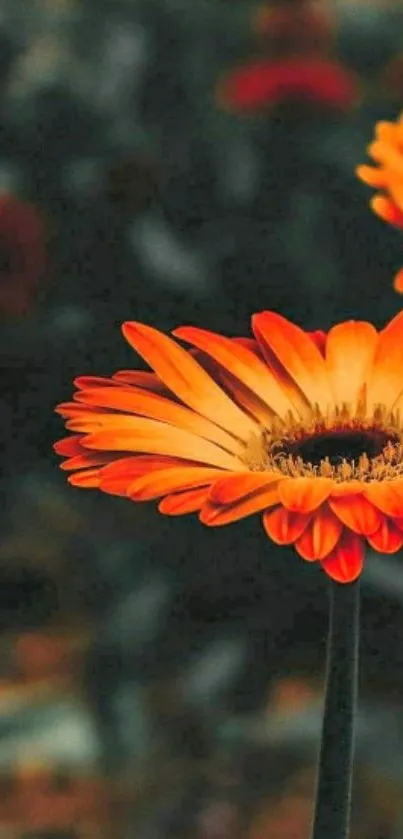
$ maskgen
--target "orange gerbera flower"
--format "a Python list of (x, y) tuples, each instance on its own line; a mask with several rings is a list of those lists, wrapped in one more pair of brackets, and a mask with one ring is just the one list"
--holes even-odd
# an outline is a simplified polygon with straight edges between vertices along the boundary
[[(359, 165), (356, 170), (357, 175), (364, 183), (381, 191), (371, 199), (370, 206), (379, 217), (403, 230), (403, 114), (395, 123), (383, 121), (378, 122), (375, 129), (375, 139), (368, 147), (368, 153), (378, 166)], [(394, 279), (394, 289), (403, 294), (403, 270), (400, 270)]]
[(155, 371), (121, 371), (109, 378), (79, 377), (73, 401), (57, 406), (69, 430), (76, 433), (56, 443), (55, 451), (68, 458), (61, 467), (71, 472), (70, 483), (141, 501), (160, 498), (159, 510), (171, 516), (198, 511), (201, 522), (210, 526), (223, 525), (260, 512), (267, 535), (279, 545), (293, 544), (303, 559), (320, 562), (327, 575), (340, 582), (351, 582), (359, 576), (363, 565), (365, 541), (376, 551), (393, 553), (403, 545), (403, 311), (378, 333), (370, 323), (352, 321), (336, 325), (327, 333), (308, 333), (276, 313), (265, 311), (252, 318), (253, 338), (233, 339), (191, 326), (178, 328), (173, 334), (194, 347), (190, 351), (152, 327), (133, 322), (123, 324), (124, 337)]

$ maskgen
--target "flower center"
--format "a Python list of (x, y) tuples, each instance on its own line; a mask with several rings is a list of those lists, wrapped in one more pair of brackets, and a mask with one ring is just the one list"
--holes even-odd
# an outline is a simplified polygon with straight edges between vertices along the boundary
[(276, 471), (283, 475), (295, 477), (306, 476), (317, 476), (330, 477), (339, 482), (349, 480), (389, 480), (403, 475), (403, 431), (399, 419), (380, 408), (372, 418), (350, 416), (346, 408), (328, 417), (312, 416), (305, 422), (298, 422), (291, 418), (284, 422), (274, 422), (272, 428), (265, 428), (248, 442), (244, 460), (252, 471)]
[[(359, 430), (355, 431), (347, 429), (332, 433), (320, 433), (304, 440), (291, 443), (285, 441), (283, 452), (294, 457), (301, 457), (304, 462), (310, 463), (314, 466), (319, 466), (322, 461), (327, 459), (332, 466), (336, 467), (344, 461), (351, 462), (357, 462), (364, 453), (370, 460), (380, 456), (385, 448), (392, 441), (388, 432), (378, 429)], [(399, 439), (397, 435), (393, 442), (397, 443)]]

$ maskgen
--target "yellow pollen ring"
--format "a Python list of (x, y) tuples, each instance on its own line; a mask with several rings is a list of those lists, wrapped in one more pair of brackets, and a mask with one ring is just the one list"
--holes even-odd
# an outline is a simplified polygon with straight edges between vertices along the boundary
[[(327, 477), (339, 482), (359, 480), (365, 482), (391, 480), (403, 476), (403, 431), (399, 416), (387, 411), (382, 405), (378, 407), (371, 418), (364, 418), (360, 409), (354, 416), (349, 411), (348, 406), (343, 405), (326, 417), (318, 416), (317, 410), (313, 410), (307, 422), (298, 422), (290, 416), (286, 421), (275, 420), (270, 428), (263, 428), (249, 439), (244, 452), (244, 460), (250, 471), (276, 471), (288, 477)], [(307, 444), (315, 445), (315, 439), (323, 445), (323, 437), (327, 436), (330, 440), (342, 436), (348, 437), (349, 433), (368, 435), (368, 447), (378, 437), (383, 438), (384, 444), (376, 456), (370, 457), (364, 449), (355, 459), (341, 458), (339, 463), (333, 464), (330, 457), (325, 455), (318, 463), (313, 463), (302, 457), (298, 450)]]

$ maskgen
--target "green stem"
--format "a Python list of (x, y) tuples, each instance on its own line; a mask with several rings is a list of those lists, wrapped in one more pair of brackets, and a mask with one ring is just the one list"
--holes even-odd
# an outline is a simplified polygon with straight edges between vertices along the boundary
[(352, 778), (354, 743), (354, 729), (357, 694), (359, 646), (359, 581), (349, 584), (341, 584), (331, 581), (325, 702), (319, 762), (317, 787), (312, 839), (348, 839), (350, 824)]

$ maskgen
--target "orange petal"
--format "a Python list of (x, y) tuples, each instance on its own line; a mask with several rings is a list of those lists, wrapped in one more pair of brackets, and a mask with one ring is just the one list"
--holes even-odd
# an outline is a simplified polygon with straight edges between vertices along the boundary
[(369, 485), (359, 480), (351, 480), (349, 481), (343, 481), (339, 483), (334, 483), (331, 494), (331, 498), (336, 498), (341, 497), (362, 494)]
[(396, 526), (399, 529), (403, 530), (403, 516), (399, 516), (401, 517), (397, 517), (393, 518), (393, 522)]
[[(403, 211), (403, 179), (401, 176), (397, 177), (391, 172), (389, 176), (388, 191), (391, 199), (398, 209), (399, 213), (398, 219), (401, 218), (401, 214)], [(399, 227), (401, 223), (400, 220)]]
[(159, 420), (187, 430), (202, 437), (210, 440), (235, 453), (242, 454), (242, 444), (221, 428), (207, 419), (179, 404), (152, 392), (145, 392), (138, 388), (117, 386), (116, 388), (104, 388), (86, 389), (77, 394), (76, 399), (81, 403), (92, 406), (107, 407)]
[(115, 454), (110, 455), (104, 452), (103, 453), (97, 452), (92, 453), (87, 451), (87, 452), (68, 459), (61, 464), (60, 468), (65, 471), (72, 471), (95, 466), (100, 466), (109, 463), (110, 459), (117, 460), (115, 459), (119, 456)]
[(262, 359), (262, 355), (261, 355), (258, 343), (255, 338), (243, 337), (233, 337), (231, 340), (235, 343), (245, 347), (251, 351), (261, 359)]
[(80, 471), (68, 476), (67, 481), (72, 485), (77, 487), (86, 488), (99, 488), (100, 482), (100, 468), (93, 468), (88, 470)]
[(102, 477), (113, 477), (124, 476), (129, 480), (152, 471), (160, 469), (174, 468), (180, 466), (195, 465), (193, 461), (188, 461), (173, 457), (155, 455), (152, 454), (148, 455), (132, 455), (121, 458), (106, 466), (102, 471)]
[(282, 506), (280, 506), (273, 510), (263, 513), (263, 525), (267, 534), (276, 544), (283, 545), (294, 543), (302, 534), (310, 521), (310, 515), (302, 513), (295, 513), (291, 512)]
[(211, 357), (234, 377), (257, 396), (281, 417), (285, 417), (293, 407), (277, 380), (264, 362), (253, 352), (245, 346), (230, 339), (212, 332), (194, 327), (182, 327), (174, 331), (175, 335), (197, 347)]
[(83, 441), (85, 448), (102, 450), (144, 453), (164, 455), (181, 458), (236, 471), (243, 467), (242, 461), (210, 442), (188, 432), (157, 421), (140, 417), (132, 417), (124, 424), (115, 423), (115, 427), (104, 425), (102, 430), (88, 434)]
[(378, 343), (374, 358), (373, 371), (369, 379), (367, 391), (367, 398), (368, 410), (373, 411), (378, 404), (384, 405), (388, 410), (392, 409), (403, 388), (403, 310), (379, 333)]
[(403, 211), (390, 198), (383, 195), (375, 195), (370, 201), (370, 207), (381, 219), (400, 228), (403, 228)]
[(147, 501), (173, 492), (195, 488), (210, 485), (212, 481), (218, 478), (221, 474), (220, 470), (194, 466), (192, 467), (180, 467), (164, 469), (145, 474), (137, 478), (129, 484), (127, 494), (132, 500), (141, 501)]
[(375, 130), (375, 135), (378, 140), (398, 146), (401, 139), (401, 126), (397, 123), (384, 120), (381, 120), (376, 123)]
[(214, 505), (226, 505), (235, 503), (246, 496), (256, 491), (269, 487), (272, 483), (279, 484), (279, 477), (277, 473), (243, 471), (238, 473), (227, 475), (220, 478), (214, 483), (210, 490), (209, 497), (209, 501)]
[(383, 513), (391, 517), (403, 517), (403, 481), (397, 480), (395, 481), (385, 481), (381, 483), (370, 483), (365, 491), (365, 495), (372, 504)]
[(58, 404), (54, 411), (65, 419), (80, 416), (85, 412), (85, 414), (102, 414), (106, 415), (110, 412), (107, 409), (90, 407), (85, 409), (76, 401), (67, 402)]
[(311, 337), (300, 328), (276, 313), (266, 311), (253, 316), (252, 323), (254, 334), (258, 340), (264, 354), (267, 349), (274, 354), (285, 370), (305, 396), (311, 405), (317, 404), (324, 413), (333, 403), (332, 395), (329, 386), (324, 359)]
[[(139, 418), (134, 415), (120, 414), (99, 408), (98, 411), (90, 406), (84, 406), (76, 403), (76, 410), (70, 414), (70, 418), (65, 423), (67, 429), (75, 431), (80, 431), (86, 434), (100, 430), (129, 431), (135, 429), (135, 423)], [(168, 428), (168, 425), (160, 423)], [(83, 446), (85, 444), (83, 439)]]
[(275, 413), (257, 396), (253, 392), (243, 385), (233, 376), (225, 370), (217, 368), (217, 378), (223, 387), (230, 395), (238, 405), (259, 423), (263, 427), (271, 425)]
[(349, 583), (354, 581), (358, 578), (362, 571), (364, 562), (364, 542), (362, 538), (351, 532), (345, 531), (335, 548), (321, 563), (323, 570), (335, 581), (341, 583)]
[(400, 269), (397, 273), (394, 279), (393, 283), (393, 287), (396, 292), (400, 294), (403, 294), (403, 269)]
[(401, 151), (393, 144), (377, 139), (368, 146), (368, 154), (375, 160), (387, 169), (392, 171), (393, 175), (399, 178), (403, 178), (403, 157)]
[(62, 456), (71, 457), (82, 454), (85, 450), (81, 444), (82, 435), (71, 435), (58, 441), (53, 445), (54, 451), (58, 454)]
[(325, 357), (325, 351), (326, 347), (327, 335), (325, 331), (319, 330), (314, 330), (316, 331), (311, 331), (307, 333), (316, 346), (319, 350), (322, 356)]
[(312, 517), (308, 525), (295, 544), (296, 551), (306, 560), (311, 561), (322, 559), (330, 553), (335, 547), (341, 535), (343, 529), (343, 525), (327, 506), (323, 505)]
[(360, 495), (353, 495), (329, 499), (329, 505), (333, 511), (344, 525), (357, 534), (367, 536), (377, 531), (381, 524), (383, 518), (379, 510), (362, 494)]
[(171, 338), (148, 326), (134, 322), (126, 322), (123, 326), (123, 334), (131, 345), (153, 368), (163, 383), (186, 404), (204, 416), (240, 437), (246, 440), (256, 427), (254, 422), (231, 400), (193, 357)]
[(364, 385), (371, 370), (378, 340), (378, 335), (376, 330), (370, 323), (350, 321), (335, 326), (328, 332), (326, 347), (326, 364), (330, 385), (334, 396), (335, 402), (341, 405), (345, 403), (355, 410), (362, 394)]
[(382, 553), (394, 553), (402, 547), (403, 543), (403, 532), (389, 519), (382, 516), (381, 524), (378, 530), (374, 533), (367, 537), (368, 542), (372, 548)]
[(319, 507), (328, 497), (332, 491), (333, 481), (327, 478), (313, 477), (303, 477), (299, 478), (291, 478), (280, 483), (279, 490), (280, 502), (288, 509), (294, 512), (310, 513)]
[(238, 520), (260, 511), (278, 504), (279, 500), (278, 493), (278, 484), (274, 483), (268, 487), (240, 499), (239, 501), (227, 506), (221, 506), (215, 505), (208, 499), (203, 506), (200, 515), (200, 521), (204, 524), (211, 526), (221, 526)]
[(167, 389), (155, 373), (139, 370), (125, 370), (116, 372), (113, 376), (113, 379), (119, 383), (142, 388), (158, 393), (168, 393)]
[(161, 513), (174, 516), (192, 513), (198, 511), (206, 501), (208, 492), (205, 488), (199, 488), (179, 493), (169, 495), (162, 499), (158, 505), (158, 509)]
[(85, 388), (102, 387), (107, 387), (116, 386), (119, 384), (117, 382), (110, 378), (95, 376), (81, 376), (75, 378), (73, 382), (75, 387), (80, 390)]
[(152, 455), (140, 455), (138, 456), (123, 457), (107, 465), (101, 470), (100, 481), (100, 486), (101, 490), (110, 494), (122, 496), (126, 496), (128, 487), (133, 480), (141, 475), (159, 470), (186, 464), (186, 461), (174, 458)]
[(360, 180), (369, 186), (376, 188), (382, 189), (387, 186), (387, 178), (384, 169), (366, 165), (361, 165), (355, 168), (356, 174)]

